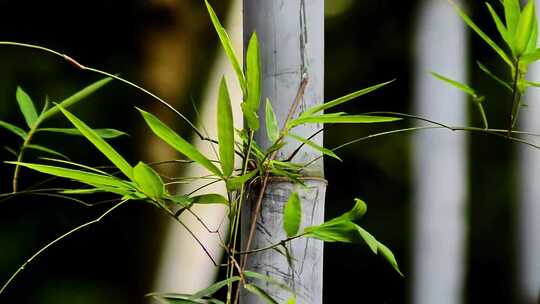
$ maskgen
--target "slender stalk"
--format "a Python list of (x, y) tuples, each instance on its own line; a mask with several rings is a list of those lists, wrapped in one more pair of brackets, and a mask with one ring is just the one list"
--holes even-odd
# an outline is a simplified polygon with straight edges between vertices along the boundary
[(6, 290), (19, 273), (23, 271), (32, 261), (43, 253), (48, 249), (60, 241), (64, 239), (74, 233), (87, 227), (97, 223), (101, 221), (105, 217), (113, 211), (129, 200), (123, 200), (105, 212), (100, 216), (94, 220), (83, 224), (65, 233), (58, 237), (54, 240), (43, 247), (34, 254), (28, 259), (17, 269), (3, 286), (0, 290), (0, 296)]
[(475, 103), (481, 116), (482, 122), (484, 129), (489, 129), (489, 127), (487, 117), (483, 106), (481, 102), (480, 101), (476, 101)]
[(519, 70), (519, 56), (516, 60), (516, 65), (514, 77), (512, 87), (512, 98), (510, 106), (510, 110), (508, 120), (508, 129), (507, 136), (511, 138), (512, 129), (513, 129), (515, 110), (516, 104), (519, 104), (521, 98), (518, 87), (518, 83), (520, 75)]
[[(23, 159), (25, 151), (27, 147), (30, 143), (33, 137), (40, 122), (41, 121), (37, 121), (35, 126), (31, 128), (20, 149), (19, 154), (17, 158), (17, 162), (21, 162)], [(21, 167), (18, 163), (17, 165), (16, 163), (12, 180), (13, 193), (16, 193), (18, 189), (18, 180), (20, 173)]]

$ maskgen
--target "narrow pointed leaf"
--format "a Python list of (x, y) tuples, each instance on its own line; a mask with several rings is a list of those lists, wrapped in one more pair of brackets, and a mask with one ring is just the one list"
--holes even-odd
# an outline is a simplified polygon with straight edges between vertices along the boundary
[[(90, 95), (94, 93), (109, 83), (114, 79), (111, 78), (105, 78), (93, 83), (74, 94), (60, 102), (58, 105), (66, 109), (75, 104), (81, 101)], [(54, 106), (54, 107), (48, 110), (42, 115), (41, 120), (45, 120), (57, 114), (60, 110), (58, 106)]]
[(33, 102), (29, 95), (20, 87), (18, 87), (16, 93), (16, 99), (18, 103), (20, 109), (23, 115), (27, 125), (29, 128), (33, 128), (38, 118), (37, 112)]
[[(127, 133), (114, 129), (110, 129), (106, 128), (108, 129), (93, 129), (93, 130), (96, 134), (102, 138), (107, 139), (117, 138), (118, 137), (127, 135)], [(43, 132), (58, 133), (69, 135), (83, 136), (83, 135), (78, 129), (74, 128), (40, 128), (35, 131), (39, 132)]]
[(514, 67), (513, 63), (505, 52), (475, 24), (465, 12), (461, 10), (461, 9), (458, 5), (454, 5), (455, 9), (468, 26), (484, 40), (513, 70)]
[(529, 0), (529, 1), (521, 13), (520, 17), (516, 31), (515, 38), (514, 42), (516, 50), (516, 55), (519, 56), (525, 52), (531, 37), (533, 31), (535, 10), (534, 0)]
[(4, 149), (16, 157), (18, 156), (18, 152), (15, 150), (7, 146), (4, 146)]
[(269, 99), (266, 99), (265, 112), (266, 131), (267, 133), (268, 138), (271, 143), (275, 143), (278, 140), (280, 131), (279, 130), (277, 119), (271, 103)]
[(68, 157), (61, 153), (46, 147), (40, 145), (30, 144), (31, 145), (27, 145), (24, 147), (38, 151), (44, 152), (49, 154), (61, 157), (66, 159), (70, 159)]
[(485, 4), (486, 4), (499, 33), (501, 37), (506, 43), (509, 49), (513, 52), (514, 52), (514, 46), (512, 37), (509, 34), (507, 29), (495, 11), (490, 4), (486, 2)]
[(475, 90), (470, 87), (467, 85), (451, 79), (434, 72), (430, 73), (436, 78), (453, 86), (457, 88), (467, 94), (473, 97), (477, 96)]
[(106, 175), (112, 177), (114, 176), (106, 172), (92, 167), (77, 163), (67, 160), (43, 157), (39, 159), (41, 159), (58, 163), (71, 165), (72, 166), (77, 167), (103, 175)]
[(296, 119), (290, 122), (290, 126), (293, 127), (301, 124), (310, 123), (328, 123), (326, 124), (335, 123), (378, 123), (398, 121), (402, 118), (365, 115), (357, 115), (335, 116), (334, 115), (328, 116), (324, 114), (322, 115), (317, 115), (302, 117)]
[(232, 43), (226, 31), (221, 24), (215, 12), (207, 0), (205, 0), (206, 6), (213, 25), (217, 33), (223, 48), (236, 74), (241, 88), (245, 97), (247, 91), (246, 82), (241, 66), (232, 46)]
[(298, 234), (301, 222), (302, 210), (301, 204), (299, 196), (297, 192), (293, 192), (288, 199), (284, 207), (284, 221), (283, 226), (284, 224), (284, 229), (288, 237), (291, 237)]
[(258, 39), (256, 33), (254, 32), (251, 37), (249, 41), (246, 56), (246, 70), (247, 92), (247, 97), (246, 102), (252, 111), (257, 112), (259, 108), (261, 96), (261, 66), (260, 51)]
[(267, 303), (270, 304), (280, 304), (275, 300), (265, 291), (259, 287), (253, 284), (244, 284), (244, 288), (250, 292), (256, 295)]
[(494, 80), (509, 90), (512, 91), (512, 87), (506, 82), (497, 76), (493, 73), (484, 65), (481, 62), (477, 61), (477, 64), (481, 70)]
[(326, 110), (354, 99), (369, 93), (385, 86), (393, 82), (394, 80), (386, 82), (365, 88), (360, 90), (338, 98), (329, 102), (324, 103), (324, 104), (313, 107), (305, 111), (301, 116), (308, 116), (315, 113)]
[(334, 219), (330, 220), (333, 221), (339, 221), (344, 220), (353, 222), (358, 220), (364, 216), (367, 211), (367, 205), (363, 200), (356, 198), (354, 199), (355, 203), (355, 204), (351, 210)]
[(505, 0), (501, 1), (503, 2), (505, 14), (506, 25), (508, 30), (511, 37), (514, 37), (515, 35), (519, 20), (521, 8), (520, 7), (519, 0)]
[(249, 128), (254, 131), (258, 130), (260, 126), (259, 119), (259, 118), (256, 112), (251, 109), (250, 108), (247, 103), (243, 102), (242, 104), (241, 102), (241, 107), (244, 117), (247, 122)]
[(27, 135), (26, 131), (16, 126), (6, 122), (2, 121), (0, 121), (0, 127), (1, 127), (17, 135), (23, 139), (26, 139)]
[(213, 295), (217, 291), (231, 283), (238, 281), (241, 278), (238, 276), (233, 276), (233, 277), (217, 282), (202, 290), (201, 290), (194, 294), (189, 297), (189, 299), (193, 300), (200, 299), (204, 297)]
[(11, 164), (18, 165), (43, 173), (60, 177), (71, 179), (78, 181), (82, 183), (88, 184), (93, 186), (97, 184), (118, 188), (131, 190), (131, 186), (125, 182), (119, 179), (112, 177), (84, 171), (71, 169), (60, 167), (45, 165), (28, 163), (14, 162), (5, 162)]
[(228, 177), (232, 174), (234, 167), (235, 148), (234, 147), (234, 127), (231, 103), (227, 86), (224, 78), (222, 78), (219, 90), (217, 113), (219, 151), (221, 168), (224, 176)]
[(241, 188), (245, 183), (255, 177), (255, 176), (258, 172), (257, 170), (253, 170), (253, 171), (247, 173), (243, 175), (239, 176), (232, 177), (227, 180), (227, 188), (230, 190), (237, 190)]
[(520, 59), (520, 63), (521, 62), (528, 65), (529, 64), (536, 61), (540, 60), (540, 49), (537, 49), (529, 53), (524, 54)]
[(131, 179), (133, 178), (133, 169), (126, 160), (103, 139), (91, 128), (82, 121), (59, 105), (58, 107), (62, 112), (79, 131), (107, 158), (126, 176)]
[(224, 197), (222, 195), (216, 194), (203, 194), (205, 195), (194, 196), (191, 198), (193, 204), (222, 204), (228, 206), (229, 204), (228, 200)]
[(385, 258), (392, 267), (402, 276), (404, 276), (402, 272), (400, 270), (397, 262), (394, 255), (390, 249), (383, 244), (379, 242), (378, 247), (378, 253)]
[(294, 296), (290, 298), (287, 302), (287, 304), (296, 304), (296, 297)]
[(200, 164), (214, 174), (222, 176), (220, 170), (208, 159), (202, 154), (192, 145), (171, 129), (152, 114), (138, 108), (139, 111), (150, 128), (156, 135), (172, 147), (190, 159)]
[(375, 254), (379, 253), (378, 252), (378, 247), (379, 243), (373, 235), (372, 235), (364, 229), (359, 226), (357, 226), (357, 230), (360, 236), (372, 251)]
[(160, 198), (164, 195), (165, 191), (165, 187), (161, 178), (157, 172), (149, 166), (143, 163), (144, 162), (140, 162), (133, 168), (133, 177), (134, 181), (138, 186), (141, 192), (145, 194), (149, 197), (155, 200)]
[(526, 49), (526, 53), (532, 52), (535, 50), (536, 50), (538, 43), (538, 22), (536, 14), (534, 14), (533, 18), (532, 32)]
[(323, 147), (317, 144), (310, 140), (297, 136), (293, 134), (289, 133), (287, 136), (295, 139), (318, 151), (324, 154), (334, 158), (340, 161), (342, 159), (331, 150)]

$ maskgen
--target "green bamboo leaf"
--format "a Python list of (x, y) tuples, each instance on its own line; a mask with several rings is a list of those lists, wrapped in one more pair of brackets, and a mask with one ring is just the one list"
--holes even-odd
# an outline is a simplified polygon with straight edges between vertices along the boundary
[(358, 232), (357, 225), (349, 221), (343, 220), (339, 221), (331, 220), (327, 222), (317, 226), (305, 227), (304, 232), (306, 237), (318, 239), (327, 242), (357, 243), (359, 242)]
[(383, 256), (394, 269), (402, 276), (404, 276), (402, 272), (400, 270), (397, 262), (394, 255), (390, 249), (383, 244), (379, 242), (378, 245), (378, 251), (379, 255)]
[(25, 140), (27, 137), (27, 133), (22, 129), (16, 126), (6, 122), (2, 121), (0, 121), (0, 127), (4, 128), (9, 131), (17, 135), (23, 139)]
[(328, 116), (324, 113), (323, 115), (303, 116), (291, 121), (289, 124), (292, 127), (302, 124), (309, 123), (328, 123), (326, 124), (335, 123), (376, 123), (391, 122), (401, 120), (401, 118), (366, 115), (355, 115), (333, 116), (335, 115)]
[(251, 109), (250, 108), (247, 103), (243, 102), (245, 103), (241, 103), (241, 108), (245, 119), (249, 128), (254, 131), (258, 130), (260, 126), (259, 119), (259, 118), (256, 112)]
[(132, 180), (133, 178), (133, 169), (126, 160), (103, 139), (91, 128), (82, 121), (68, 111), (63, 108), (63, 107), (59, 105), (57, 106), (60, 110), (81, 133), (102, 153), (126, 176)]
[(279, 304), (277, 301), (272, 298), (269, 294), (259, 287), (253, 284), (244, 284), (244, 288), (250, 292), (256, 295), (267, 303), (270, 304)]
[(161, 178), (157, 172), (149, 166), (143, 163), (144, 162), (140, 162), (133, 168), (133, 179), (135, 183), (139, 186), (139, 190), (154, 200), (161, 198), (165, 192), (165, 187)]
[(323, 147), (317, 144), (310, 140), (305, 139), (296, 135), (289, 133), (288, 132), (287, 136), (295, 139), (305, 144), (322, 153), (329, 156), (341, 161), (341, 158), (334, 153), (333, 151)]
[(260, 49), (258, 39), (256, 33), (254, 32), (251, 37), (248, 44), (248, 48), (246, 54), (246, 70), (247, 92), (247, 97), (246, 102), (249, 107), (252, 111), (257, 112), (259, 108), (261, 96), (261, 66)]
[(288, 285), (273, 278), (269, 276), (258, 273), (253, 271), (245, 270), (244, 272), (244, 276), (264, 281), (272, 285), (274, 285), (285, 291), (290, 292), (292, 293), (293, 291)]
[(54, 155), (67, 159), (69, 159), (68, 157), (61, 153), (46, 147), (40, 145), (30, 144), (28, 145), (26, 145), (25, 148), (32, 149), (38, 151), (44, 152), (49, 154)]
[(506, 53), (474, 23), (470, 18), (459, 6), (454, 4), (455, 9), (460, 16), (471, 29), (475, 32), (494, 50), (512, 69), (514, 69), (514, 65)]
[(23, 115), (27, 125), (29, 128), (33, 128), (38, 118), (37, 111), (31, 98), (21, 87), (17, 87), (16, 95), (16, 99), (18, 103), (20, 110)]
[(217, 33), (223, 48), (236, 74), (241, 88), (245, 97), (247, 94), (246, 80), (245, 78), (240, 64), (237, 56), (236, 56), (232, 46), (232, 43), (226, 31), (221, 24), (215, 12), (207, 0), (205, 0), (206, 6), (213, 25)]
[(296, 304), (296, 297), (294, 296), (290, 298), (287, 302), (287, 304)]
[(194, 300), (200, 299), (204, 297), (213, 295), (215, 293), (222, 288), (226, 286), (239, 280), (240, 280), (240, 276), (233, 276), (233, 277), (217, 282), (202, 290), (201, 290), (194, 294), (189, 297), (189, 299)]
[(226, 198), (221, 195), (217, 194), (203, 194), (205, 195), (200, 195), (191, 197), (192, 200), (192, 204), (222, 204), (228, 206), (229, 202)]
[(280, 131), (279, 130), (277, 119), (271, 103), (269, 99), (266, 99), (265, 112), (266, 131), (268, 138), (271, 143), (274, 143), (278, 140)]
[(385, 86), (395, 81), (394, 79), (390, 81), (386, 82), (365, 88), (338, 98), (329, 102), (325, 103), (321, 105), (315, 106), (305, 111), (301, 116), (309, 116), (318, 112), (326, 110), (354, 99), (369, 93)]
[(18, 156), (18, 152), (15, 150), (7, 146), (2, 147), (11, 154), (16, 157)]
[(284, 207), (284, 211), (283, 212), (284, 216), (284, 220), (283, 225), (284, 225), (284, 229), (288, 237), (292, 237), (298, 233), (300, 227), (302, 215), (302, 208), (299, 196), (297, 192), (293, 192), (288, 199)]
[(52, 158), (43, 157), (39, 159), (55, 162), (63, 164), (67, 164), (72, 166), (81, 168), (90, 171), (92, 171), (101, 175), (106, 175), (111, 177), (114, 176), (106, 172), (92, 167), (77, 163), (69, 161), (69, 160), (56, 159)]
[[(122, 136), (128, 135), (127, 133), (114, 129), (107, 128), (105, 129), (93, 129), (94, 132), (99, 136), (104, 139), (109, 139), (116, 138)], [(59, 133), (68, 135), (83, 136), (83, 135), (78, 129), (74, 128), (40, 128), (35, 130), (38, 132), (42, 132)]]
[(514, 47), (513, 40), (504, 24), (503, 23), (500, 18), (490, 4), (486, 2), (486, 6), (487, 6), (490, 13), (499, 33), (511, 51), (514, 52), (515, 48)]
[(528, 53), (524, 54), (521, 58), (520, 56), (520, 62), (527, 65), (533, 62), (540, 60), (540, 48)]
[(99, 185), (109, 186), (110, 187), (128, 190), (128, 191), (133, 189), (130, 184), (117, 178), (109, 176), (78, 170), (46, 165), (28, 163), (16, 162), (5, 162), (11, 164), (18, 165), (43, 173), (56, 176), (75, 180), (92, 186)]
[(532, 31), (530, 39), (527, 46), (526, 53), (529, 53), (534, 51), (535, 50), (536, 50), (538, 43), (538, 33), (539, 35), (538, 28), (538, 22), (536, 14), (534, 14), (533, 19)]
[(530, 40), (533, 31), (534, 23), (535, 9), (534, 0), (529, 0), (529, 1), (521, 13), (515, 35), (514, 42), (516, 50), (516, 55), (519, 56), (523, 54), (526, 50)]
[(467, 85), (451, 79), (434, 72), (430, 73), (436, 78), (453, 86), (457, 88), (467, 94), (473, 97), (477, 97), (477, 95), (474, 89), (473, 89)]
[(512, 91), (512, 87), (508, 83), (497, 76), (493, 73), (484, 65), (481, 62), (477, 61), (477, 64), (482, 71), (487, 75), (506, 88), (511, 91)]
[[(58, 105), (66, 109), (75, 104), (79, 102), (100, 89), (113, 80), (112, 78), (106, 78), (93, 83), (77, 92), (69, 97), (60, 102)], [(58, 106), (54, 106), (54, 107), (46, 111), (41, 117), (41, 122), (57, 114), (60, 110)]]
[(363, 200), (356, 198), (355, 199), (354, 198), (355, 204), (351, 210), (332, 220), (330, 221), (339, 221), (344, 220), (353, 222), (358, 220), (364, 216), (367, 211), (367, 205)]
[(506, 24), (510, 37), (514, 37), (515, 36), (520, 17), (521, 11), (519, 0), (502, 0), (504, 8)]
[(200, 164), (214, 174), (221, 176), (223, 175), (218, 168), (192, 145), (171, 129), (152, 114), (137, 108), (150, 128), (155, 134), (172, 147), (190, 159)]
[(229, 177), (232, 173), (234, 168), (234, 159), (235, 155), (234, 140), (234, 127), (231, 103), (225, 78), (222, 78), (220, 84), (218, 100), (217, 115), (219, 151), (221, 168), (225, 177)]
[(105, 189), (101, 188), (90, 188), (88, 189), (69, 189), (60, 191), (59, 193), (63, 194), (76, 195), (89, 195), (98, 193), (107, 192)]
[(240, 176), (230, 177), (227, 181), (227, 189), (232, 190), (237, 190), (241, 188), (248, 181), (254, 178), (258, 172), (258, 170), (254, 170), (252, 171)]
[(356, 226), (357, 230), (360, 236), (372, 251), (375, 254), (379, 253), (378, 252), (378, 247), (379, 243), (373, 235), (372, 235), (364, 229), (359, 226)]
[(186, 208), (187, 208), (191, 207), (193, 200), (192, 198), (186, 195), (171, 195), (173, 196), (168, 196), (167, 199), (174, 203)]

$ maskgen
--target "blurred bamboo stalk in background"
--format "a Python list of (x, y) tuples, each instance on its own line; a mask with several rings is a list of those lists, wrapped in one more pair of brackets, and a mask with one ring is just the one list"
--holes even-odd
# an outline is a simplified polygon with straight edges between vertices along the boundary
[[(416, 134), (413, 139), (413, 195), (414, 225), (413, 268), (411, 272), (413, 277), (412, 303), (421, 304), (456, 304), (463, 303), (466, 231), (465, 213), (468, 181), (467, 177), (466, 136), (462, 134), (441, 131)], [(437, 80), (429, 74), (432, 70), (459, 81), (466, 79), (466, 54), (467, 46), (463, 22), (446, 1), (432, 0), (425, 0), (421, 5), (416, 32), (416, 66), (414, 106), (413, 112), (421, 116), (452, 125), (465, 125), (467, 121), (466, 100), (463, 93)]]

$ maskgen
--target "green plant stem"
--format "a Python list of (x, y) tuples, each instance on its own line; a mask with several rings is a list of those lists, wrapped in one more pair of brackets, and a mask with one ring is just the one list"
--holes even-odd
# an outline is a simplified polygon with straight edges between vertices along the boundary
[(54, 240), (43, 247), (23, 263), (17, 270), (8, 280), (3, 286), (0, 290), (0, 295), (4, 293), (7, 288), (17, 276), (20, 272), (24, 270), (33, 260), (39, 256), (49, 248), (65, 238), (76, 232), (101, 221), (105, 217), (113, 211), (129, 200), (123, 200), (112, 207), (105, 212), (100, 216), (94, 220), (83, 224), (65, 233), (58, 237)]
[(184, 120), (202, 140), (210, 140), (203, 135), (190, 120), (168, 103), (167, 102), (150, 91), (140, 86), (117, 75), (112, 74), (108, 72), (94, 68), (83, 65), (71, 57), (67, 55), (51, 49), (41, 46), (30, 44), (8, 41), (0, 41), (0, 45), (5, 45), (29, 48), (43, 51), (60, 57), (67, 61), (80, 70), (87, 71), (106, 76), (114, 79), (119, 81), (140, 91), (156, 100), (169, 109)]
[[(43, 119), (39, 118), (36, 122), (34, 126), (30, 129), (19, 151), (19, 154), (17, 158), (17, 162), (22, 162), (24, 155), (26, 149), (30, 143), (39, 126), (43, 120)], [(20, 173), (21, 167), (18, 163), (17, 165), (16, 163), (12, 180), (13, 193), (16, 193), (18, 189), (18, 180)]]
[(481, 116), (482, 122), (484, 129), (489, 129), (489, 127), (487, 117), (483, 106), (481, 102), (477, 101), (476, 100), (476, 105)]
[(298, 238), (302, 237), (306, 234), (304, 233), (291, 237), (287, 238), (277, 243), (264, 247), (256, 249), (251, 250), (249, 251), (237, 252), (235, 253), (239, 255), (243, 255), (250, 254), (260, 252), (275, 248), (281, 246), (285, 246), (286, 243)]
[(519, 104), (521, 98), (518, 87), (518, 83), (520, 75), (519, 70), (519, 56), (516, 61), (516, 65), (513, 83), (512, 86), (512, 98), (510, 106), (510, 110), (508, 122), (508, 127), (507, 136), (511, 138), (512, 128), (513, 130), (515, 110), (516, 104)]

